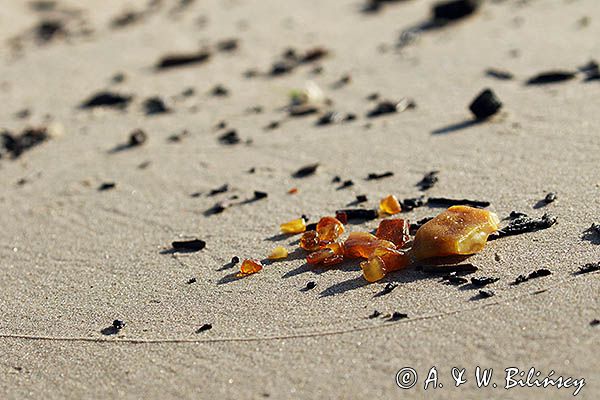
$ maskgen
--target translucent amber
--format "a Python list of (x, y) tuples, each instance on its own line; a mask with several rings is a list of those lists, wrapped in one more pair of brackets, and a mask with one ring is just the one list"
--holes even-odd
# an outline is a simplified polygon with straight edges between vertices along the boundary
[(313, 252), (307, 255), (306, 259), (308, 264), (317, 264), (321, 263), (326, 259), (335, 256), (335, 251), (329, 248), (323, 248), (323, 249)]
[(401, 248), (410, 238), (409, 231), (409, 221), (402, 219), (385, 219), (380, 222), (379, 226), (375, 235), (379, 238), (393, 242), (397, 248)]
[(349, 257), (360, 258), (369, 258), (377, 247), (383, 247), (393, 249), (396, 247), (393, 243), (386, 240), (380, 239), (373, 235), (367, 232), (352, 232), (344, 243), (345, 255)]
[(379, 257), (383, 262), (382, 270), (383, 269), (385, 273), (402, 269), (409, 265), (410, 258), (407, 253), (402, 252), (398, 250), (386, 248), (387, 247), (379, 247), (375, 249), (372, 257)]
[(313, 251), (317, 250), (321, 247), (320, 244), (319, 234), (315, 231), (306, 231), (302, 236), (300, 240), (300, 247), (305, 250), (309, 251)]
[(397, 198), (393, 195), (389, 195), (380, 201), (380, 209), (383, 213), (391, 215), (393, 215), (401, 212), (401, 207), (400, 203)]
[(288, 252), (287, 249), (282, 246), (276, 246), (272, 251), (268, 258), (272, 260), (280, 259), (284, 259), (288, 256)]
[(340, 242), (336, 242), (326, 245), (325, 247), (330, 249), (333, 250), (335, 255), (342, 255), (342, 257), (345, 253), (344, 244)]
[(322, 263), (325, 266), (329, 266), (333, 265), (338, 264), (344, 261), (344, 256), (340, 255), (333, 255), (323, 260)]
[(363, 272), (364, 278), (369, 282), (375, 282), (381, 279), (385, 276), (384, 265), (383, 260), (377, 256), (373, 256), (367, 261), (361, 262), (360, 266)]
[(416, 234), (412, 248), (413, 253), (416, 259), (423, 259), (435, 257), (454, 255), (465, 255), (477, 253), (483, 249), (489, 235), (497, 230), (499, 221), (497, 215), (486, 210), (465, 206), (453, 206), (420, 227)]
[(301, 233), (306, 231), (306, 222), (303, 218), (300, 218), (281, 224), (280, 227), (282, 233), (290, 234), (294, 234)]
[(260, 261), (251, 259), (245, 259), (240, 267), (240, 273), (243, 275), (247, 275), (255, 273), (261, 271), (263, 267)]
[(316, 230), (318, 234), (321, 241), (328, 242), (332, 242), (336, 240), (343, 234), (345, 229), (342, 223), (337, 219), (333, 217), (324, 217), (320, 219), (317, 225)]

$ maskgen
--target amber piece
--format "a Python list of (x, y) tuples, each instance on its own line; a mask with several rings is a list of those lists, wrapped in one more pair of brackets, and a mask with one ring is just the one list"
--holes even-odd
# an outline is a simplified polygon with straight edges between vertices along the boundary
[(352, 232), (344, 243), (345, 253), (348, 257), (359, 258), (369, 258), (377, 247), (383, 247), (391, 249), (396, 249), (394, 243), (379, 238), (367, 232)]
[(300, 247), (305, 250), (309, 251), (313, 251), (317, 250), (321, 247), (320, 244), (319, 234), (315, 231), (306, 231), (302, 236), (300, 240)]
[(290, 189), (289, 188), (288, 194), (296, 194), (298, 191), (299, 190), (295, 187), (294, 187)]
[(327, 247), (320, 250), (311, 253), (307, 255), (306, 259), (307, 263), (312, 264), (317, 264), (321, 263), (326, 259), (335, 256), (335, 251), (330, 248), (327, 248)]
[(402, 219), (385, 219), (380, 222), (379, 226), (375, 235), (379, 238), (385, 240), (392, 241), (399, 249), (408, 241), (410, 237), (409, 230), (409, 221)]
[(377, 256), (373, 256), (369, 260), (361, 262), (360, 266), (363, 272), (364, 278), (369, 282), (375, 282), (381, 279), (385, 276), (385, 272), (383, 268), (384, 264), (383, 260)]
[(477, 253), (483, 249), (489, 235), (497, 230), (499, 221), (497, 215), (486, 210), (465, 206), (453, 206), (420, 227), (416, 234), (412, 248), (413, 253), (416, 259), (423, 259), (435, 257), (454, 255), (465, 255)]
[(322, 263), (325, 266), (329, 266), (333, 265), (338, 264), (344, 261), (344, 256), (342, 255), (333, 255), (323, 260)]
[(272, 251), (268, 258), (272, 260), (283, 259), (287, 257), (288, 255), (288, 251), (285, 247), (281, 246), (276, 246)]
[(303, 218), (300, 218), (284, 223), (281, 224), (280, 227), (282, 233), (290, 234), (294, 234), (301, 233), (306, 231), (306, 222)]
[(345, 229), (342, 223), (337, 219), (333, 217), (322, 217), (319, 221), (316, 227), (316, 230), (319, 236), (319, 239), (324, 242), (332, 242), (336, 240), (344, 233)]
[(379, 247), (375, 249), (372, 257), (380, 257), (384, 264), (383, 269), (385, 273), (398, 270), (405, 268), (409, 265), (410, 258), (408, 254), (401, 251), (384, 247)]
[(245, 259), (240, 267), (240, 273), (243, 275), (247, 275), (255, 273), (261, 271), (263, 267), (260, 261), (251, 259)]
[(348, 221), (348, 217), (346, 212), (341, 211), (337, 211), (336, 214), (335, 218), (345, 225)]
[(330, 249), (333, 250), (335, 255), (342, 255), (342, 257), (345, 253), (345, 251), (344, 244), (340, 242), (335, 242), (327, 245), (325, 247)]
[(401, 212), (401, 207), (400, 203), (397, 198), (393, 195), (389, 195), (380, 201), (380, 211), (386, 214), (393, 215)]

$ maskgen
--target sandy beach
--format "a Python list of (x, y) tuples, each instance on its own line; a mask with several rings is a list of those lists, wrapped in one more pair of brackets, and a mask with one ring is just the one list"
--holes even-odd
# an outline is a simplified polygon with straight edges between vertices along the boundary
[[(30, 1), (5, 0), (0, 10), (0, 130), (15, 137), (33, 127), (46, 133), (42, 142), (19, 152), (0, 145), (0, 398), (5, 399), (200, 399), (328, 398), (571, 399), (576, 387), (505, 387), (508, 368), (539, 371), (539, 380), (550, 375), (586, 381), (576, 397), (590, 400), (600, 395), (600, 272), (577, 273), (584, 264), (600, 262), (600, 233), (587, 230), (600, 222), (600, 148), (598, 100), (600, 80), (583, 67), (600, 58), (600, 14), (595, 0), (551, 1), (484, 1), (474, 14), (439, 27), (426, 28), (434, 1), (414, 0), (384, 2), (377, 11), (364, 12), (364, 0), (280, 0)], [(414, 268), (393, 272), (377, 283), (365, 282), (357, 260), (326, 268), (313, 268), (300, 250), (252, 275), (239, 279), (231, 257), (265, 259), (276, 245), (297, 250), (299, 235), (280, 235), (279, 224), (306, 215), (311, 223), (352, 205), (358, 194), (369, 198), (357, 207), (374, 208), (389, 193), (403, 199), (419, 197), (486, 200), (505, 226), (512, 210), (538, 218), (546, 213), (558, 219), (550, 228), (494, 240), (467, 260), (479, 268), (473, 276), (499, 278), (487, 287), (494, 295), (484, 299), (473, 285), (454, 285)], [(330, 101), (313, 114), (292, 117), (287, 109), (291, 93), (314, 83)], [(484, 88), (491, 88), (503, 106), (493, 117), (476, 123), (468, 106)], [(274, 75), (273, 67), (290, 47), (301, 55), (315, 49), (327, 49), (325, 56), (299, 61), (287, 71)], [(384, 100), (396, 102), (411, 99), (416, 106), (372, 118), (366, 115)], [(165, 55), (208, 55), (187, 65), (159, 68)], [(396, 215), (414, 222), (445, 210), (427, 205)], [(400, 389), (395, 378), (402, 368), (413, 368), (419, 376), (414, 388)], [(205, 240), (206, 248), (191, 252), (173, 251), (172, 241)], [(493, 387), (477, 387), (475, 368), (493, 369)], [(81, 106), (100, 92), (113, 94), (113, 106)], [(563, 73), (553, 83), (527, 84), (536, 75), (550, 71)], [(346, 225), (347, 232), (376, 230), (380, 219)], [(437, 171), (438, 182), (425, 192), (416, 185), (429, 171)], [(552, 274), (514, 285), (515, 279), (545, 268)], [(300, 168), (318, 162), (317, 172), (301, 179), (292, 175)], [(130, 146), (130, 134), (139, 128), (146, 134), (144, 143)], [(456, 388), (452, 368), (465, 369), (466, 382)], [(326, 111), (337, 112), (329, 125), (316, 125)], [(423, 386), (435, 366), (439, 387)], [(366, 179), (370, 173), (394, 172), (383, 179)], [(232, 203), (224, 212), (213, 213), (220, 202)], [(114, 319), (124, 321), (125, 328), (111, 331)], [(389, 283), (398, 284), (389, 294), (380, 294)], [(550, 192), (557, 194), (554, 202), (543, 201)], [(390, 321), (394, 312), (408, 317)], [(256, 191), (269, 194), (254, 201)], [(226, 184), (226, 192), (210, 194)]]

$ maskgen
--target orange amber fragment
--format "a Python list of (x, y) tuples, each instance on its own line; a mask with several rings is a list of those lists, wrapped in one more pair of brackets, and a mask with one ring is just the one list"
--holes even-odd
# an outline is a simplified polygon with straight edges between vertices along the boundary
[(280, 227), (282, 233), (290, 234), (294, 234), (301, 233), (306, 231), (306, 222), (303, 218), (300, 218), (281, 224)]
[(397, 250), (383, 247), (379, 247), (373, 252), (373, 257), (379, 257), (383, 262), (383, 269), (385, 273), (402, 269), (408, 266), (410, 261), (410, 258), (408, 254)]
[(333, 265), (338, 264), (344, 261), (344, 256), (342, 255), (333, 255), (323, 260), (322, 263), (325, 266), (329, 266)]
[(316, 227), (317, 232), (321, 241), (328, 242), (332, 242), (336, 240), (344, 233), (345, 229), (343, 225), (340, 221), (333, 217), (326, 216), (326, 217), (321, 218)]
[(486, 210), (465, 206), (453, 206), (420, 227), (415, 236), (412, 251), (416, 259), (423, 259), (435, 257), (454, 255), (465, 255), (477, 253), (483, 249), (489, 235), (497, 230), (499, 221), (497, 215)]
[(284, 259), (288, 257), (288, 253), (287, 249), (282, 246), (276, 246), (272, 251), (268, 258), (272, 260), (280, 259)]
[(322, 262), (326, 259), (335, 256), (335, 251), (329, 248), (323, 248), (323, 249), (313, 252), (307, 255), (306, 260), (308, 264), (318, 264)]
[(300, 247), (305, 250), (309, 251), (313, 251), (317, 250), (321, 247), (320, 244), (319, 234), (315, 231), (306, 231), (302, 236), (300, 240)]
[(384, 213), (391, 215), (393, 215), (401, 212), (401, 207), (400, 203), (397, 198), (393, 195), (389, 195), (380, 201), (380, 210)]
[(335, 218), (339, 220), (343, 225), (347, 224), (348, 220), (347, 213), (342, 211), (337, 211), (336, 214)]
[(382, 259), (377, 256), (372, 256), (368, 261), (364, 261), (360, 263), (364, 278), (369, 282), (375, 282), (381, 279), (385, 276), (385, 272), (383, 268), (384, 264)]
[(380, 239), (373, 235), (367, 232), (352, 232), (344, 243), (345, 253), (348, 257), (359, 258), (368, 258), (372, 255), (376, 248), (381, 247), (392, 249), (396, 247), (393, 243), (386, 240)]
[(396, 247), (400, 248), (408, 241), (410, 237), (409, 230), (409, 221), (402, 219), (385, 219), (380, 222), (379, 226), (375, 235), (381, 239), (390, 241), (394, 243)]
[(243, 275), (247, 275), (255, 273), (261, 271), (263, 267), (260, 261), (251, 259), (245, 259), (240, 267), (240, 273)]
[(335, 255), (342, 255), (342, 257), (345, 253), (344, 244), (340, 242), (335, 242), (327, 245), (325, 247), (333, 250)]
[(288, 194), (296, 194), (298, 191), (299, 190), (295, 187), (294, 187), (290, 189), (289, 188)]

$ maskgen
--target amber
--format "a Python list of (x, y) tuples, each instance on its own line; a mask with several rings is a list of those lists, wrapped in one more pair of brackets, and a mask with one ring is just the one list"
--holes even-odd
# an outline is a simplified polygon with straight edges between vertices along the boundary
[(366, 261), (361, 262), (360, 266), (363, 272), (363, 277), (369, 282), (375, 282), (381, 279), (385, 276), (384, 265), (383, 261), (379, 256), (375, 256)]
[(401, 251), (384, 247), (377, 247), (373, 253), (372, 257), (379, 257), (383, 262), (383, 267), (384, 272), (388, 272), (395, 271), (402, 269), (408, 266), (410, 261), (410, 258), (408, 254)]
[(400, 248), (410, 239), (409, 230), (409, 221), (402, 219), (385, 219), (380, 222), (379, 226), (375, 235), (381, 239), (390, 241), (394, 243), (396, 247)]
[(339, 210), (336, 214), (335, 218), (345, 225), (348, 221), (348, 217), (346, 212), (340, 211)]
[(299, 190), (295, 187), (290, 189), (289, 188), (288, 194), (296, 194), (298, 191)]
[(320, 244), (319, 234), (315, 231), (306, 231), (302, 236), (300, 240), (300, 247), (305, 250), (309, 251), (313, 251), (317, 250), (321, 247)]
[(301, 233), (306, 231), (306, 222), (303, 218), (300, 218), (281, 224), (280, 227), (282, 233), (290, 234), (294, 234)]
[(323, 249), (313, 252), (307, 255), (306, 259), (307, 263), (312, 264), (318, 264), (324, 261), (324, 260), (333, 256), (335, 256), (335, 251), (329, 248), (323, 248)]
[(380, 201), (380, 211), (386, 214), (393, 215), (401, 212), (401, 207), (400, 203), (397, 198), (393, 195), (389, 195)]
[(316, 227), (316, 230), (319, 236), (319, 239), (324, 242), (332, 242), (336, 240), (344, 233), (345, 229), (343, 225), (340, 221), (333, 217), (322, 217), (319, 221)]
[(329, 266), (333, 265), (338, 264), (344, 261), (344, 256), (342, 255), (333, 255), (323, 260), (322, 263), (325, 266)]
[(344, 255), (345, 253), (345, 251), (344, 244), (340, 242), (336, 242), (326, 245), (326, 248), (333, 250), (335, 255)]
[(281, 246), (276, 246), (272, 251), (268, 258), (272, 260), (281, 259), (285, 259), (288, 255), (288, 251), (285, 247)]
[(344, 243), (345, 253), (346, 256), (356, 258), (369, 258), (378, 247), (383, 247), (393, 249), (396, 247), (392, 242), (386, 240), (380, 239), (373, 235), (367, 232), (352, 232)]
[(243, 275), (247, 275), (255, 273), (261, 271), (263, 267), (260, 261), (251, 259), (245, 259), (240, 267), (240, 273)]
[(416, 259), (422, 259), (453, 255), (467, 255), (477, 253), (483, 249), (489, 235), (497, 230), (499, 221), (497, 215), (486, 210), (465, 206), (453, 206), (420, 227), (415, 236), (412, 251)]

